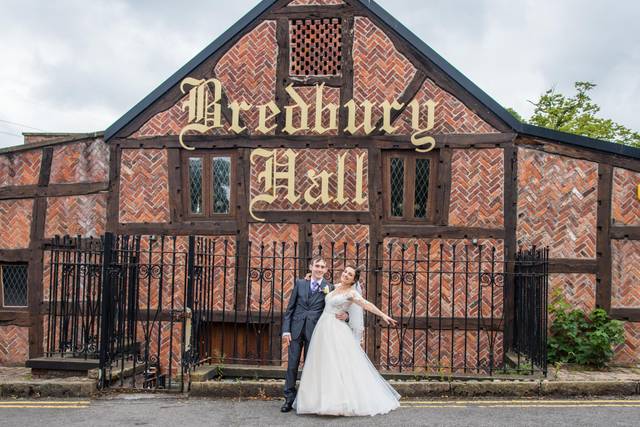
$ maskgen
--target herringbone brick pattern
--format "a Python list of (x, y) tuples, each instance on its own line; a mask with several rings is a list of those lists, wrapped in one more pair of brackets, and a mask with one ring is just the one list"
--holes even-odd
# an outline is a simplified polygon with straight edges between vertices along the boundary
[(180, 376), (180, 370), (182, 354), (182, 321), (175, 321), (149, 322), (149, 324), (143, 321), (137, 323), (137, 341), (141, 343), (141, 352), (143, 356), (148, 352), (150, 363), (155, 360), (159, 361), (160, 367), (160, 372), (169, 376), (169, 369), (171, 366), (171, 377), (176, 378)]
[(341, 5), (345, 3), (341, 0), (294, 0), (287, 5), (288, 7), (295, 6), (302, 6), (323, 5)]
[(20, 327), (12, 325), (0, 326), (0, 366), (12, 366), (23, 365), (29, 357), (29, 329), (26, 327)]
[(120, 177), (119, 202), (119, 219), (121, 223), (159, 223), (168, 222), (170, 217), (169, 208), (168, 167), (167, 150), (153, 149), (148, 150), (142, 149), (124, 149), (122, 153)]
[[(188, 93), (169, 109), (158, 113), (141, 126), (130, 138), (137, 139), (142, 139), (148, 137), (172, 135), (179, 135), (181, 131), (188, 123), (188, 118), (189, 112), (185, 105), (189, 97)], [(226, 118), (222, 117), (222, 128), (212, 129), (204, 133), (197, 133), (200, 135), (226, 135), (231, 134), (227, 129), (228, 123)], [(187, 131), (186, 135), (197, 134), (192, 131)], [(210, 97), (211, 95), (210, 88), (206, 88)]]
[(0, 249), (13, 249), (28, 248), (30, 243), (30, 233), (34, 199), (20, 199), (18, 200), (8, 200), (0, 201)]
[(240, 301), (236, 301), (237, 287), (243, 285), (236, 282), (236, 245), (235, 236), (216, 236), (214, 237), (199, 237), (196, 241), (196, 264), (202, 268), (197, 285), (197, 303), (200, 307), (227, 312), (227, 316), (232, 312)]
[(261, 311), (264, 316), (270, 316), (270, 312), (273, 306), (274, 316), (280, 319), (281, 311), (285, 309), (289, 299), (296, 274), (298, 248), (295, 244), (298, 240), (298, 224), (251, 224), (249, 231), (251, 246), (250, 274), (249, 278), (250, 288), (247, 297), (251, 302), (251, 309), (257, 312)]
[[(257, 202), (254, 206), (254, 211), (292, 210), (305, 211), (368, 211), (368, 172), (367, 151), (363, 149), (351, 149), (347, 150), (335, 149), (299, 149), (292, 151), (297, 154), (296, 160), (295, 193), (300, 198), (294, 203), (288, 202), (286, 189), (279, 189), (277, 199), (271, 203)], [(328, 193), (332, 200), (324, 204), (321, 198), (311, 205), (304, 200), (305, 192), (315, 184), (306, 174), (311, 170), (319, 174), (324, 171), (332, 174), (329, 180)], [(251, 180), (251, 194), (252, 198), (264, 193), (264, 182), (257, 177), (265, 170), (267, 158), (257, 157), (252, 167)], [(338, 183), (337, 175), (338, 169), (338, 157), (346, 153), (345, 165), (344, 190), (345, 203), (341, 204), (336, 200)], [(366, 201), (360, 205), (353, 200), (357, 196), (356, 179), (356, 169), (357, 159), (359, 155), (364, 155), (362, 187), (362, 196)], [(278, 165), (283, 163), (286, 167), (278, 167), (278, 171), (286, 171), (287, 158), (282, 149), (277, 149), (276, 153)], [(321, 195), (321, 188), (314, 188), (310, 194), (313, 198)], [(278, 181), (278, 185), (283, 185), (282, 179)]]
[(0, 187), (9, 186), (34, 185), (38, 183), (41, 164), (42, 149), (33, 149), (35, 150), (18, 153), (11, 153), (0, 156)]
[(517, 236), (519, 244), (523, 246), (550, 246), (550, 258), (570, 258), (593, 259), (596, 254), (596, 228), (598, 167), (596, 163), (546, 153), (529, 149), (518, 149), (518, 213)]
[(619, 168), (614, 168), (613, 180), (612, 203), (612, 219), (614, 224), (623, 225), (636, 225), (640, 224), (640, 201), (637, 196), (637, 187), (640, 183), (640, 173), (635, 172)]
[[(297, 258), (301, 254), (300, 249), (297, 245), (299, 232), (297, 224), (266, 224), (250, 224), (249, 233), (249, 241), (252, 242), (249, 283), (250, 295), (248, 292), (247, 297), (251, 303), (251, 310), (258, 311), (262, 306), (262, 313), (268, 314), (272, 308), (275, 319), (281, 319), (289, 301), (297, 273)], [(283, 344), (281, 352), (284, 367), (288, 358), (288, 346)], [(260, 261), (261, 253), (267, 256)]]
[[(424, 127), (428, 120), (428, 110), (424, 105), (427, 101), (432, 100), (436, 102), (435, 118), (434, 127), (431, 134), (450, 134), (454, 133), (459, 134), (494, 133), (499, 132), (479, 117), (479, 116), (451, 94), (438, 87), (432, 80), (427, 78), (421, 89), (414, 98), (420, 103), (420, 125)], [(408, 107), (394, 123), (398, 128), (394, 134), (410, 134), (414, 132), (412, 128), (412, 109)]]
[[(276, 68), (278, 49), (276, 37), (276, 21), (264, 21), (253, 30), (240, 39), (220, 60), (215, 67), (215, 74), (222, 83), (230, 101), (245, 102), (252, 105), (261, 105), (275, 100)], [(258, 110), (254, 108), (247, 112), (243, 112), (241, 115), (251, 132), (258, 126)], [(268, 126), (276, 123), (272, 121)]]
[[(381, 354), (380, 365), (382, 370), (399, 371), (400, 361), (405, 372), (411, 370), (407, 368), (413, 362), (416, 371), (430, 373), (461, 373), (488, 372), (491, 363), (494, 369), (502, 365), (503, 351), (503, 334), (497, 331), (457, 330), (429, 330), (428, 335), (422, 330), (414, 330), (409, 326), (408, 328), (387, 330), (383, 327), (381, 335)], [(493, 362), (490, 361), (493, 354)], [(400, 341), (403, 345), (401, 350)]]
[[(374, 104), (373, 113), (373, 125), (375, 126), (382, 116), (382, 108), (378, 106), (385, 101), (392, 102), (400, 98), (415, 75), (417, 70), (395, 47), (392, 41), (385, 33), (366, 17), (356, 17), (354, 25), (353, 58), (354, 86), (354, 99), (357, 105), (367, 100)], [(357, 123), (362, 123), (364, 115), (363, 109), (359, 107), (357, 115)], [(356, 134), (364, 134), (363, 129)]]
[(595, 307), (596, 289), (596, 279), (595, 275), (589, 274), (549, 274), (549, 303), (556, 302), (550, 298), (556, 289), (562, 289), (562, 297), (574, 308), (580, 309), (589, 314)]
[(636, 322), (624, 322), (625, 336), (625, 342), (616, 348), (614, 356), (613, 363), (623, 365), (628, 365), (637, 366), (640, 362), (640, 323)]
[(109, 149), (106, 143), (101, 139), (96, 139), (91, 141), (69, 144), (57, 147), (54, 150), (51, 168), (51, 175), (50, 180), (51, 184), (64, 183), (99, 182), (105, 182), (109, 180), (108, 174), (109, 164)]
[(504, 162), (503, 149), (472, 149), (454, 150), (452, 161), (451, 193), (449, 209), (449, 225), (456, 226), (495, 228), (502, 228), (504, 224)]
[(340, 275), (346, 266), (359, 267), (363, 270), (362, 276), (360, 282), (366, 290), (366, 273), (364, 270), (368, 265), (368, 257), (370, 250), (368, 246), (369, 242), (369, 226), (363, 225), (313, 224), (312, 229), (313, 255), (319, 255), (323, 256), (329, 268), (330, 280), (335, 283), (340, 281)]
[(640, 308), (640, 241), (622, 240), (612, 240), (612, 275), (611, 304), (612, 308)]
[[(295, 132), (296, 135), (337, 135), (340, 124), (339, 121), (339, 114), (336, 112), (338, 128), (321, 133), (314, 130), (316, 122), (316, 87), (298, 87), (294, 89), (309, 106), (308, 117), (308, 129), (303, 131)], [(330, 104), (340, 105), (340, 88), (324, 87), (323, 92), (323, 106)], [(330, 125), (330, 111), (324, 110), (321, 116), (321, 124), (322, 128), (328, 129)], [(292, 124), (294, 128), (301, 128), (301, 114), (299, 109), (295, 109), (293, 116)]]
[(47, 199), (47, 209), (45, 225), (45, 238), (50, 238), (56, 235), (64, 236), (64, 235), (88, 237), (99, 237), (104, 233), (106, 224), (106, 216), (107, 194), (104, 193), (88, 195), (59, 197), (51, 197)]
[[(139, 261), (141, 282), (139, 289), (139, 308), (144, 309), (149, 306), (153, 311), (160, 306), (163, 310), (182, 309), (184, 305), (185, 273), (187, 269), (188, 249), (188, 236), (176, 236), (175, 243), (172, 237), (165, 237), (164, 242), (159, 239), (153, 242), (145, 235), (140, 238), (140, 257)], [(197, 245), (195, 262), (196, 268), (203, 266), (207, 270), (201, 273), (204, 278), (203, 283), (212, 284), (207, 275), (211, 272), (210, 259), (202, 255), (203, 249)], [(203, 290), (207, 288), (207, 284), (195, 286)], [(198, 304), (207, 304), (210, 300), (205, 301), (199, 301)], [(216, 237), (215, 240), (221, 240), (225, 237)], [(216, 259), (216, 265), (220, 261)], [(196, 240), (201, 238), (197, 235)], [(216, 253), (220, 252), (216, 248)], [(194, 290), (194, 295), (198, 293)]]
[[(499, 273), (503, 271), (503, 244), (502, 240), (486, 239), (478, 239), (478, 246), (473, 246), (469, 240), (437, 239), (394, 239), (388, 238), (384, 240), (383, 256), (384, 262), (382, 274), (382, 311), (389, 312), (398, 317), (411, 318), (414, 314), (419, 317), (427, 315), (434, 317), (477, 317), (479, 309), (483, 318), (502, 318), (503, 280)], [(390, 249), (388, 244), (395, 242)]]

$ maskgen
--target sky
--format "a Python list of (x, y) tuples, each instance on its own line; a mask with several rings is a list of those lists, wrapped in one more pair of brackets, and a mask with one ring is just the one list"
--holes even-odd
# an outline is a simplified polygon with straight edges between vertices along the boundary
[[(22, 144), (21, 132), (84, 132), (104, 130), (256, 5), (259, 0), (193, 0), (186, 2), (167, 0), (0, 0), (0, 147)], [(640, 1), (630, 0), (377, 0), (383, 7), (500, 104), (528, 117), (533, 109), (531, 102), (550, 87), (572, 95), (574, 81), (591, 81), (598, 85), (592, 94), (594, 101), (602, 107), (600, 114), (635, 130), (640, 129)]]

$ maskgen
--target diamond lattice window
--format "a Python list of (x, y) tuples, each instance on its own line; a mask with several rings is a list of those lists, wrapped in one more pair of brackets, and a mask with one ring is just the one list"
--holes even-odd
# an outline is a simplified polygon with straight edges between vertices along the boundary
[(434, 193), (433, 188), (436, 175), (434, 170), (436, 154), (432, 153), (422, 154), (396, 151), (385, 153), (384, 169), (385, 195), (385, 218), (394, 221), (434, 222), (435, 218), (434, 207)]
[(203, 198), (202, 191), (202, 185), (203, 171), (202, 158), (194, 157), (196, 158), (189, 158), (189, 178), (190, 200), (190, 205), (191, 213), (198, 214), (203, 214), (202, 200)]
[(24, 307), (28, 306), (27, 291), (27, 264), (4, 264), (0, 266), (1, 273), (0, 275), (2, 282), (2, 294), (3, 300), (2, 302), (4, 307)]
[(341, 20), (337, 18), (326, 18), (322, 19), (296, 19), (291, 21), (290, 26), (290, 74), (294, 76), (333, 76), (341, 74), (342, 52), (342, 29)]
[(228, 157), (215, 157), (213, 160), (213, 169), (212, 173), (213, 177), (213, 210), (215, 214), (225, 214), (229, 213), (230, 207), (230, 186), (231, 164), (231, 159)]

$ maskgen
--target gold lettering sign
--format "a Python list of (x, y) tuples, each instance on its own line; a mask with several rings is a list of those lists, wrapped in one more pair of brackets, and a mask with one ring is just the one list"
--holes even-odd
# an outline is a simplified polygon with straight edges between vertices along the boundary
[[(325, 104), (323, 96), (324, 84), (316, 84), (315, 117), (310, 117), (310, 105), (297, 93), (292, 84), (285, 89), (293, 103), (284, 107), (284, 112), (272, 101), (266, 104), (256, 106), (243, 102), (231, 102), (228, 106), (231, 112), (231, 123), (227, 130), (236, 133), (242, 133), (247, 128), (240, 125), (240, 115), (242, 111), (257, 109), (259, 118), (258, 125), (253, 131), (266, 135), (277, 128), (277, 117), (281, 114), (285, 114), (285, 124), (282, 130), (285, 134), (294, 135), (311, 129), (321, 135), (327, 132), (338, 129), (338, 113), (341, 106), (331, 103)], [(188, 124), (180, 131), (179, 138), (181, 146), (188, 150), (195, 149), (185, 144), (184, 137), (188, 131), (203, 134), (213, 129), (222, 128), (222, 83), (216, 79), (203, 79), (185, 78), (180, 85), (183, 94), (188, 94), (188, 98), (181, 107), (188, 112)], [(436, 143), (433, 137), (427, 134), (434, 129), (436, 103), (433, 99), (423, 103), (414, 100), (406, 106), (411, 112), (411, 125), (414, 132), (411, 136), (411, 141), (418, 152), (427, 152), (432, 150)], [(358, 105), (353, 99), (344, 104), (343, 108), (347, 110), (347, 122), (343, 130), (352, 135), (362, 130), (367, 136), (378, 129), (373, 121), (373, 110), (375, 106), (372, 102), (366, 100)], [(397, 101), (386, 101), (377, 106), (384, 112), (380, 129), (392, 135), (397, 129), (392, 123), (392, 112), (402, 110), (406, 105)], [(427, 111), (427, 123), (420, 123), (421, 112), (423, 108)], [(329, 112), (329, 123), (326, 128), (323, 124), (323, 116), (324, 112)], [(293, 124), (295, 111), (299, 112), (300, 122), (298, 126)], [(363, 112), (361, 123), (357, 119), (359, 110)]]
[[(358, 154), (355, 160), (355, 171), (348, 171), (345, 166), (347, 153), (338, 156), (337, 169), (333, 171), (312, 169), (305, 171), (310, 185), (301, 193), (296, 193), (296, 183), (297, 160), (298, 154), (291, 149), (254, 149), (251, 154), (250, 159), (252, 174), (255, 174), (259, 188), (258, 194), (252, 194), (249, 206), (250, 215), (257, 221), (264, 221), (264, 219), (257, 217), (254, 211), (257, 203), (261, 202), (268, 205), (282, 198), (292, 204), (303, 201), (311, 207), (333, 203), (340, 207), (352, 202), (358, 205), (363, 205), (368, 201), (364, 195), (365, 176), (364, 169), (365, 153)], [(355, 194), (350, 198), (345, 195), (345, 178), (354, 179), (355, 172), (355, 185), (348, 188), (355, 188)], [(255, 171), (253, 170), (260, 162), (262, 169)]]

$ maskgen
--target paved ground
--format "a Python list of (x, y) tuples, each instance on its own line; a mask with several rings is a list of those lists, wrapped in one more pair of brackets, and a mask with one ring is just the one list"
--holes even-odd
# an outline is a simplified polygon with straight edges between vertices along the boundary
[(293, 426), (358, 425), (410, 426), (417, 425), (450, 426), (511, 426), (516, 425), (591, 426), (637, 426), (640, 418), (640, 399), (556, 400), (450, 400), (404, 401), (402, 407), (388, 415), (371, 418), (342, 418), (307, 416), (298, 416), (294, 413), (284, 414), (279, 413), (280, 401), (219, 401), (147, 395), (124, 395), (96, 400), (9, 400), (0, 401), (0, 426), (44, 425), (48, 427), (61, 426), (114, 426), (118, 425), (151, 426), (270, 426), (289, 425)]

